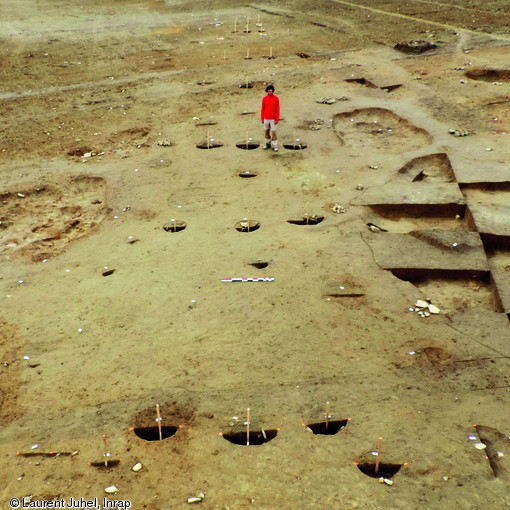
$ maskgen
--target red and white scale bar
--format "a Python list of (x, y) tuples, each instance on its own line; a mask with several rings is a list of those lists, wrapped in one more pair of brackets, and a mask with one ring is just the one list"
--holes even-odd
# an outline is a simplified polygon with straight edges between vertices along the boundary
[(260, 278), (254, 277), (256, 278), (224, 278), (220, 281), (225, 282), (265, 282), (274, 281), (274, 277), (258, 277)]

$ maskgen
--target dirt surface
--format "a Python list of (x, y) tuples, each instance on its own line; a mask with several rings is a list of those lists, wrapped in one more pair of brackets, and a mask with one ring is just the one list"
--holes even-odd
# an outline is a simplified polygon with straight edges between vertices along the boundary
[[(203, 492), (202, 509), (380, 509), (507, 508), (509, 473), (510, 322), (492, 273), (429, 273), (406, 280), (380, 268), (368, 237), (421, 230), (476, 231), (475, 222), (438, 205), (382, 208), (354, 204), (363, 191), (387, 185), (455, 184), (456, 160), (477, 160), (485, 168), (510, 161), (509, 5), (504, 0), (439, 2), (425, 0), (287, 1), (255, 3), (155, 0), (97, 1), (4, 0), (0, 8), (0, 200), (0, 425), (0, 508), (9, 508), (12, 497), (36, 501), (69, 498), (129, 500), (134, 509), (170, 510), (189, 507), (187, 498)], [(272, 82), (281, 101), (280, 152), (239, 149), (236, 144), (264, 142), (259, 110), (266, 83)], [(465, 186), (456, 208), (464, 212), (470, 204), (508, 206), (509, 181)], [(510, 248), (505, 237), (482, 238), (490, 268), (504, 274), (510, 270)], [(332, 420), (348, 420), (336, 435), (312, 434), (307, 426), (325, 421), (327, 401)], [(157, 403), (168, 439), (145, 441), (132, 430), (157, 426)], [(427, 41), (438, 48), (408, 54), (393, 47), (411, 41)], [(391, 486), (372, 477), (378, 457), (382, 473), (401, 463)], [(430, 299), (441, 311), (424, 318), (414, 308), (417, 299)], [(123, 459), (108, 468), (88, 464), (104, 461), (104, 434), (110, 461)], [(235, 444), (245, 431), (249, 407), (250, 446)], [(270, 281), (232, 283), (222, 278), (265, 277)], [(260, 222), (258, 230), (238, 232), (235, 223)], [(306, 217), (325, 216), (318, 225), (288, 223)], [(185, 222), (186, 228), (172, 232), (174, 220)], [(254, 178), (239, 178), (238, 172), (257, 172)], [(114, 484), (119, 492), (107, 495), (103, 489)], [(467, 136), (454, 136), (449, 130), (467, 130)]]

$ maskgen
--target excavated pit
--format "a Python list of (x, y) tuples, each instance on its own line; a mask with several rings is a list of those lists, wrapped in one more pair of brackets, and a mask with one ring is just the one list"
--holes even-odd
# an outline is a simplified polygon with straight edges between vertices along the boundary
[(322, 222), (325, 218), (324, 216), (310, 215), (312, 216), (307, 217), (307, 214), (300, 219), (296, 219), (286, 220), (287, 222), (288, 223), (296, 225), (302, 225), (307, 226), (312, 225), (316, 225)]
[(384, 478), (389, 479), (396, 475), (403, 465), (403, 464), (384, 463), (384, 462), (379, 463), (378, 468), (376, 473), (376, 463), (361, 462), (357, 464), (358, 469), (364, 474), (372, 478)]
[(307, 148), (307, 144), (305, 142), (293, 143), (284, 143), (283, 146), (285, 149), (292, 150), (296, 150), (298, 151), (303, 150)]
[(163, 230), (170, 233), (175, 233), (179, 232), (183, 230), (187, 227), (187, 223), (183, 221), (175, 220), (173, 220), (163, 225)]
[(256, 149), (260, 147), (260, 144), (258, 143), (253, 142), (249, 141), (248, 142), (244, 141), (242, 142), (236, 143), (236, 147), (240, 149), (247, 150), (252, 150)]
[(235, 227), (238, 232), (246, 232), (248, 233), (253, 232), (259, 229), (260, 227), (260, 222), (253, 220), (241, 220), (235, 224)]
[(247, 265), (249, 265), (258, 269), (263, 269), (268, 267), (269, 263), (270, 262), (260, 261), (255, 261), (257, 262), (252, 262)]
[(312, 431), (316, 435), (335, 435), (347, 425), (348, 421), (347, 419), (343, 420), (335, 420), (327, 422), (321, 422), (306, 424), (306, 427)]
[(238, 176), (242, 178), (251, 178), (256, 177), (258, 176), (258, 172), (254, 171), (249, 171), (247, 170), (243, 172), (238, 172), (237, 175)]
[(411, 54), (420, 54), (438, 48), (438, 45), (435, 44), (428, 41), (420, 40), (412, 40), (410, 41), (401, 43), (397, 43), (394, 47), (395, 49), (404, 53)]
[[(147, 427), (134, 427), (133, 431), (137, 437), (146, 441), (160, 441), (159, 430), (158, 426), (151, 426)], [(169, 438), (176, 434), (180, 427), (170, 426), (161, 426), (162, 440), (168, 439)]]
[(432, 142), (432, 136), (424, 129), (416, 126), (410, 121), (387, 109), (374, 107), (360, 108), (349, 111), (338, 113), (333, 116), (333, 128), (341, 144), (347, 147), (355, 147), (357, 151), (363, 151), (370, 148), (379, 150), (388, 153), (399, 153), (423, 148)]
[(116, 459), (112, 460), (108, 460), (107, 464), (103, 461), (89, 462), (89, 465), (97, 468), (106, 470), (115, 467), (119, 465), (121, 461), (120, 459)]
[(203, 149), (208, 150), (218, 148), (223, 146), (223, 144), (218, 142), (210, 142), (208, 145), (207, 140), (206, 142), (202, 142), (198, 144), (196, 144), (196, 147), (199, 149)]
[(244, 446), (256, 446), (262, 445), (269, 442), (275, 438), (278, 433), (278, 429), (272, 429), (268, 430), (260, 429), (262, 430), (249, 431), (249, 445), (247, 443), (247, 432), (231, 432), (223, 433), (222, 437), (233, 444)]
[(488, 69), (474, 68), (476, 69), (471, 69), (465, 72), (465, 76), (468, 78), (479, 81), (491, 82), (510, 82), (510, 69)]

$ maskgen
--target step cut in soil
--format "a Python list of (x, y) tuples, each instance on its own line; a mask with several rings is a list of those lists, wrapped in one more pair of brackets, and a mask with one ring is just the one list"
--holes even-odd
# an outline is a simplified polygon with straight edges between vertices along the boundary
[[(160, 441), (159, 430), (158, 426), (150, 426), (148, 427), (135, 427), (133, 430), (135, 434), (140, 438), (146, 441)], [(161, 426), (162, 440), (172, 437), (179, 429), (179, 427), (169, 426)]]
[(349, 78), (351, 79), (346, 79), (343, 81), (347, 82), (351, 82), (356, 83), (367, 86), (367, 87), (372, 88), (378, 88), (374, 83), (364, 78)]
[[(274, 429), (266, 430), (262, 429), (258, 431), (250, 431), (249, 436), (249, 446), (253, 446), (262, 445), (270, 441), (276, 437), (278, 433), (278, 429)], [(247, 434), (244, 430), (243, 432), (230, 432), (221, 434), (223, 438), (230, 442), (234, 444), (243, 446), (247, 446)]]

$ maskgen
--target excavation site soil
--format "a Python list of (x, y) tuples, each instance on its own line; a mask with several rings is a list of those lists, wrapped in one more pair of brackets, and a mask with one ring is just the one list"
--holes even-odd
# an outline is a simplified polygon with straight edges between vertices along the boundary
[[(283, 0), (254, 3), (157, 0), (4, 0), (0, 8), (0, 302), (0, 508), (50, 508), (44, 505), (94, 502), (93, 508), (178, 509), (193, 506), (209, 509), (500, 509), (510, 507), (510, 163), (510, 6), (504, 0), (472, 1)], [(266, 150), (260, 111), (267, 84), (273, 84), (281, 108), (277, 131), (279, 151)]]

